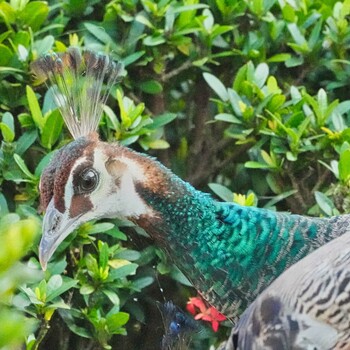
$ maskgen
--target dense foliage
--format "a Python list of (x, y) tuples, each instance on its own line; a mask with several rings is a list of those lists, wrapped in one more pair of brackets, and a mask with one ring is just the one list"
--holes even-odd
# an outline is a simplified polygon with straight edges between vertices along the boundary
[[(196, 295), (181, 274), (139, 229), (122, 222), (112, 221), (97, 222), (84, 225), (62, 244), (44, 274), (39, 265), (37, 255), (41, 216), (38, 212), (38, 185), (41, 172), (56, 150), (71, 140), (49, 91), (35, 82), (30, 72), (30, 62), (49, 50), (62, 51), (71, 44), (105, 52), (124, 62), (128, 74), (121, 85), (113, 91), (100, 126), (100, 137), (109, 141), (117, 140), (135, 149), (150, 153), (198, 188), (230, 201), (311, 215), (330, 215), (349, 211), (350, 151), (350, 103), (348, 99), (350, 68), (348, 58), (350, 1), (320, 0), (289, 1), (265, 0), (115, 0), (109, 1), (87, 0), (36, 1), (12, 0), (0, 2), (0, 126), (2, 137), (0, 153), (0, 238), (0, 348), (15, 349), (21, 344), (27, 349), (97, 349), (101, 348), (158, 349), (163, 331), (161, 316), (154, 301), (171, 299), (184, 308), (188, 297)], [(217, 334), (205, 325), (194, 337), (193, 347), (207, 348), (225, 335), (225, 328)]]

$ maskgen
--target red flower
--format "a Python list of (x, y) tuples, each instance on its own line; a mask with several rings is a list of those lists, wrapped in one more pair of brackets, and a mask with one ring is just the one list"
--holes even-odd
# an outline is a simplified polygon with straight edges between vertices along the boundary
[(211, 322), (212, 329), (217, 333), (220, 322), (226, 320), (226, 317), (213, 307), (207, 307), (202, 299), (198, 296), (199, 297), (194, 297), (190, 298), (187, 304), (186, 309), (193, 315), (196, 320), (200, 319), (204, 321)]

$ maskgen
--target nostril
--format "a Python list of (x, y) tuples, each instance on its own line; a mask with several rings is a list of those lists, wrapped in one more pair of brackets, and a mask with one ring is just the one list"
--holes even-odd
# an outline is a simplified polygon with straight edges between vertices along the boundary
[(44, 232), (51, 236), (56, 235), (59, 228), (62, 220), (62, 216), (55, 211), (50, 211), (46, 213), (46, 215), (43, 226)]
[(53, 218), (52, 229), (51, 227), (52, 231), (56, 231), (56, 230), (59, 225), (60, 221), (61, 221), (59, 216), (55, 215)]

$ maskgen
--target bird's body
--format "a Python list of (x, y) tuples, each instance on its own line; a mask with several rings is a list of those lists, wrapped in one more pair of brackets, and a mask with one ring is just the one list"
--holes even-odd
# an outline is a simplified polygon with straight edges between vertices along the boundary
[(349, 232), (318, 249), (291, 267), (273, 282), (247, 309), (226, 345), (225, 350), (237, 349), (241, 350), (270, 349), (304, 349), (327, 350), (332, 349), (350, 350), (350, 233)]
[[(192, 186), (175, 175), (157, 161), (145, 155), (130, 150), (117, 144), (110, 144), (99, 141), (96, 135), (91, 135), (76, 140), (60, 150), (42, 176), (42, 184), (41, 188), (43, 207), (50, 206), (52, 188), (66, 188), (66, 193), (72, 194), (70, 199), (60, 193), (52, 197), (59, 212), (66, 212), (69, 208), (70, 218), (77, 218), (76, 222), (103, 217), (121, 217), (129, 219), (145, 230), (185, 274), (199, 292), (213, 305), (226, 315), (233, 318), (239, 315), (258, 294), (289, 266), (313, 250), (348, 230), (348, 216), (342, 216), (326, 219), (312, 218), (279, 213), (267, 210), (216, 201), (207, 194), (196, 190)], [(82, 194), (73, 185), (79, 182), (79, 175), (83, 169), (94, 169), (99, 173), (101, 190), (88, 195)], [(52, 217), (49, 222), (44, 220), (44, 225), (51, 225)], [(67, 182), (71, 189), (67, 190)]]
[[(57, 153), (43, 173), (40, 187), (42, 208), (46, 211), (39, 253), (43, 268), (61, 241), (78, 226), (89, 220), (103, 218), (126, 218), (143, 228), (167, 253), (203, 296), (222, 313), (234, 320), (260, 292), (288, 267), (313, 250), (348, 231), (349, 216), (342, 216), (326, 219), (311, 218), (274, 212), (262, 209), (217, 202), (207, 194), (198, 191), (155, 160), (145, 155), (134, 152), (116, 143), (111, 144), (100, 141), (93, 127), (90, 133), (82, 132), (80, 126), (84, 121), (80, 111), (85, 110), (87, 119), (96, 119), (95, 110), (102, 110), (100, 97), (91, 86), (84, 89), (86, 96), (94, 96), (85, 105), (77, 91), (77, 87), (84, 86), (79, 79), (81, 70), (88, 76), (90, 82), (97, 77), (100, 91), (104, 75), (96, 73), (103, 71), (117, 77), (120, 67), (113, 65), (103, 56), (98, 56), (88, 53), (82, 59), (74, 49), (59, 57), (46, 57), (34, 65), (35, 71), (47, 77), (60, 88), (60, 94), (68, 95), (60, 109), (66, 121), (77, 137), (75, 141), (64, 147)], [(81, 63), (86, 68), (80, 69)]]

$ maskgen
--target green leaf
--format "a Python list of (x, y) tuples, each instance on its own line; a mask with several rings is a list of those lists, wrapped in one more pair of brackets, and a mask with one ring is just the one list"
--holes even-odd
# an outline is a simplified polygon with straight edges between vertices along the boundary
[(242, 104), (245, 105), (242, 100), (240, 96), (238, 94), (234, 89), (228, 88), (228, 90), (229, 100), (232, 108), (235, 114), (236, 115), (241, 117), (242, 115), (242, 107), (241, 109)]
[(339, 176), (340, 180), (346, 183), (350, 180), (350, 149), (345, 149), (340, 155), (340, 159), (338, 164)]
[(107, 317), (107, 325), (108, 329), (111, 334), (120, 334), (120, 328), (128, 322), (130, 317), (129, 314), (128, 314), (124, 312), (119, 312), (116, 314), (114, 314)]
[(57, 109), (53, 111), (45, 118), (45, 123), (42, 130), (41, 141), (44, 147), (48, 149), (51, 149), (52, 147), (56, 142), (58, 138), (61, 134), (64, 123), (63, 119), (60, 113)]
[(5, 197), (1, 192), (0, 195), (0, 217), (2, 217), (9, 212), (8, 209), (8, 207), (7, 202)]
[(43, 38), (44, 39), (38, 40), (36, 40), (33, 45), (33, 50), (35, 50), (38, 56), (40, 56), (48, 52), (48, 50), (52, 49), (55, 39), (52, 35), (48, 35)]
[(52, 276), (51, 276), (48, 282), (47, 283), (47, 293), (48, 295), (54, 292), (59, 288), (62, 286), (63, 281), (61, 276), (57, 274)]
[(43, 129), (45, 123), (39, 104), (34, 92), (30, 86), (26, 87), (27, 98), (29, 106), (32, 116), (34, 122), (38, 127), (41, 133)]
[(119, 252), (115, 255), (115, 258), (120, 259), (124, 259), (130, 261), (134, 261), (139, 259), (140, 258), (140, 254), (139, 252), (135, 250), (126, 249)]
[(90, 254), (87, 254), (85, 257), (85, 262), (88, 269), (90, 275), (95, 276), (99, 275), (99, 269), (97, 261), (95, 257)]
[(95, 290), (95, 288), (91, 285), (85, 284), (80, 287), (79, 291), (81, 295), (88, 295), (94, 292)]
[[(92, 334), (91, 333), (88, 329), (81, 327), (77, 326), (75, 323), (75, 317), (79, 320), (79, 318), (81, 318), (80, 312), (77, 310), (69, 310), (69, 311), (62, 309), (64, 310), (60, 310), (60, 315), (63, 319), (71, 331), (81, 337), (88, 338), (93, 338)], [(73, 315), (75, 316), (74, 318)]]
[(267, 164), (260, 163), (255, 161), (248, 161), (244, 163), (244, 165), (246, 168), (257, 169), (267, 169), (271, 168), (271, 166)]
[(116, 269), (112, 269), (109, 274), (109, 279), (115, 280), (116, 279), (120, 279), (129, 275), (134, 275), (138, 266), (138, 265), (134, 263), (129, 263), (131, 264), (127, 264)]
[(170, 276), (176, 281), (177, 281), (186, 286), (193, 287), (192, 283), (188, 280), (186, 276), (175, 266), (173, 266), (170, 272)]
[(127, 239), (127, 237), (123, 232), (116, 228), (112, 228), (114, 229), (111, 229), (107, 231), (105, 231), (105, 234), (107, 234), (111, 236), (120, 240), (126, 241)]
[(98, 26), (94, 24), (86, 22), (84, 22), (84, 26), (90, 33), (92, 35), (102, 42), (103, 43), (112, 48), (113, 50), (118, 51), (118, 46), (116, 45), (114, 40), (108, 35), (106, 31), (102, 26)]
[(30, 130), (26, 131), (21, 135), (16, 144), (16, 153), (21, 156), (25, 153), (28, 148), (34, 143), (38, 135), (37, 130), (38, 129), (32, 129), (34, 130)]
[(139, 278), (134, 281), (133, 282), (132, 286), (134, 290), (140, 291), (144, 288), (152, 284), (155, 278), (148, 276), (140, 278)]
[(218, 78), (213, 75), (209, 73), (206, 72), (202, 74), (204, 78), (208, 84), (221, 99), (221, 100), (225, 101), (225, 102), (229, 100), (229, 98), (228, 93), (226, 88), (223, 84)]
[(299, 27), (294, 23), (291, 23), (287, 25), (287, 27), (295, 42), (297, 44), (301, 46), (307, 45), (306, 39), (300, 31)]
[[(10, 62), (12, 58), (13, 54), (10, 49), (6, 46), (2, 44), (0, 44), (0, 66), (5, 66), (9, 65)], [(7, 69), (11, 69), (10, 67)], [(7, 68), (6, 66), (5, 70)]]
[(147, 142), (147, 146), (152, 149), (165, 149), (169, 148), (169, 144), (166, 140), (158, 139), (156, 140), (151, 140)]
[(222, 199), (227, 202), (232, 202), (233, 200), (233, 192), (226, 187), (220, 184), (214, 183), (209, 183), (208, 185), (211, 190), (218, 196)]
[(242, 124), (242, 121), (235, 117), (234, 115), (226, 113), (219, 113), (221, 114), (217, 114), (214, 118), (215, 120), (227, 122), (232, 123), (238, 124)]
[(48, 302), (54, 300), (54, 299), (77, 285), (78, 281), (65, 276), (63, 277), (62, 278), (62, 282), (61, 286), (53, 290), (49, 293), (47, 295), (46, 301)]
[(298, 192), (298, 190), (291, 190), (280, 194), (274, 197), (270, 200), (264, 205), (264, 208), (270, 208), (274, 206), (277, 203), (285, 199)]
[(135, 62), (141, 58), (141, 57), (145, 55), (146, 51), (138, 51), (136, 52), (135, 52), (126, 57), (123, 58), (123, 62), (125, 67), (126, 67), (131, 64)]
[(206, 4), (192, 4), (190, 5), (183, 5), (175, 8), (171, 8), (171, 11), (174, 13), (179, 13), (196, 10), (201, 9), (206, 9), (210, 7)]
[(4, 139), (7, 142), (11, 142), (14, 140), (15, 134), (14, 120), (13, 115), (9, 112), (5, 112), (2, 117), (2, 121), (1, 125), (5, 128), (2, 128), (2, 131)]
[(241, 91), (242, 86), (246, 79), (248, 68), (248, 64), (245, 64), (239, 69), (235, 77), (233, 85), (233, 89), (236, 93)]
[(17, 16), (15, 9), (7, 2), (4, 1), (0, 3), (0, 16), (8, 26), (16, 21), (16, 14)]
[(113, 303), (114, 307), (120, 305), (120, 300), (118, 294), (113, 291), (108, 290), (104, 288), (102, 292), (109, 298), (109, 300)]
[(115, 225), (113, 223), (107, 222), (99, 222), (101, 223), (96, 223), (92, 226), (86, 229), (84, 229), (84, 233), (91, 235), (92, 234), (103, 233), (110, 230), (114, 228)]
[(158, 94), (162, 92), (163, 91), (163, 87), (162, 86), (158, 81), (154, 80), (150, 80), (142, 82), (139, 85), (139, 87), (142, 91), (147, 93), (150, 94)]
[(99, 266), (103, 269), (105, 269), (106, 268), (108, 264), (108, 260), (109, 254), (108, 247), (107, 243), (101, 242), (103, 241), (98, 241), (99, 257)]
[(285, 61), (285, 63), (286, 67), (290, 68), (292, 67), (296, 67), (302, 65), (304, 63), (304, 59), (303, 56), (291, 56), (290, 58)]
[(347, 101), (343, 101), (337, 105), (336, 110), (339, 114), (343, 114), (347, 113), (350, 109), (350, 100), (345, 100)]
[(159, 129), (161, 127), (168, 124), (174, 120), (177, 116), (177, 114), (173, 113), (165, 113), (154, 117), (153, 120), (152, 124), (148, 125), (147, 128), (153, 130)]
[(64, 302), (62, 301), (58, 301), (54, 303), (53, 303), (46, 307), (46, 309), (55, 309), (53, 310), (60, 309), (70, 309), (70, 306)]
[(18, 154), (14, 154), (13, 156), (15, 161), (19, 167), (22, 171), (27, 177), (28, 178), (33, 181), (37, 181), (36, 175), (35, 177), (29, 170), (26, 165), (24, 161)]
[(26, 26), (31, 28), (34, 32), (38, 30), (47, 18), (49, 12), (49, 8), (47, 2), (41, 1), (30, 1), (21, 12), (20, 14), (20, 18), (21, 20)]
[(0, 123), (0, 127), (4, 141), (7, 142), (12, 142), (15, 136), (14, 134), (8, 125), (4, 123)]
[(276, 54), (267, 59), (267, 62), (284, 62), (291, 58), (291, 54), (287, 53), (279, 53), (281, 54)]
[(331, 216), (334, 215), (333, 212), (335, 208), (333, 202), (324, 194), (320, 192), (316, 191), (315, 194), (315, 198), (317, 203), (321, 209), (327, 216)]
[(263, 87), (269, 74), (269, 68), (267, 64), (265, 63), (260, 63), (256, 68), (254, 74), (254, 80), (258, 87), (261, 88)]
[(322, 28), (323, 22), (322, 17), (316, 24), (313, 29), (309, 38), (308, 43), (309, 46), (312, 50), (316, 45), (320, 44), (320, 34), (322, 30)]
[(143, 40), (143, 44), (146, 46), (157, 46), (166, 42), (166, 39), (162, 36), (164, 35), (156, 35), (152, 36), (148, 36)]
[(139, 13), (135, 16), (135, 21), (136, 21), (143, 24), (144, 25), (150, 28), (154, 28), (153, 24), (151, 22), (147, 17), (148, 16), (144, 14), (146, 13), (141, 12)]
[(293, 7), (290, 4), (286, 3), (285, 4), (282, 8), (282, 11), (283, 17), (286, 21), (293, 22), (294, 22), (296, 16), (295, 15), (295, 11)]

